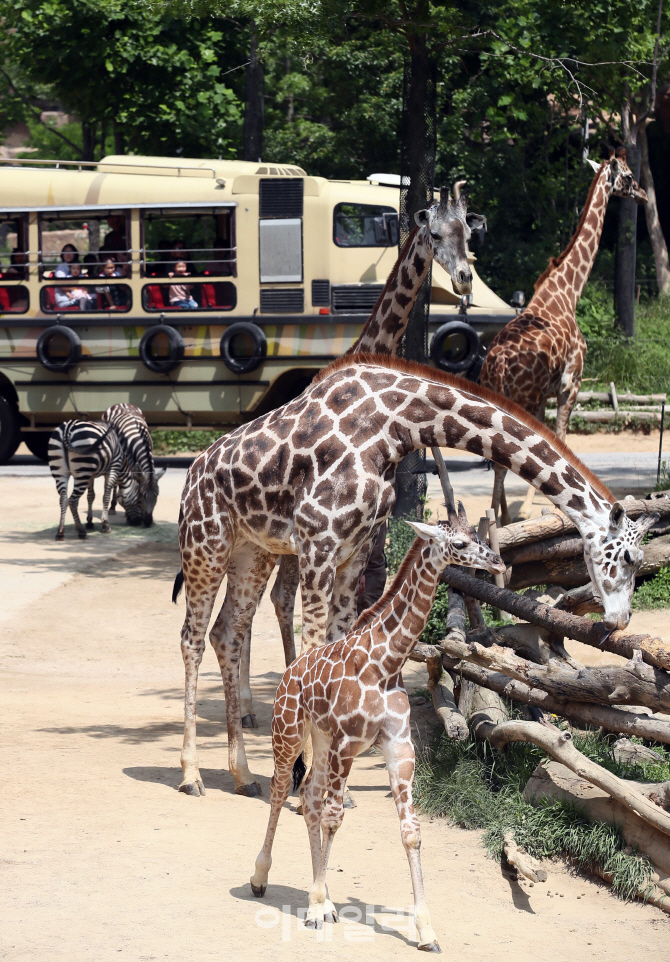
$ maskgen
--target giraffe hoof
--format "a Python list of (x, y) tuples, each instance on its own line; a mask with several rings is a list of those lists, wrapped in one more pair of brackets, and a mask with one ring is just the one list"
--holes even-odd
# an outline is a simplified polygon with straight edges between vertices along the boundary
[(303, 815), (303, 808), (302, 803), (301, 803), (296, 806), (296, 807), (294, 811), (295, 814), (299, 815)]
[(323, 929), (323, 919), (306, 919), (304, 924), (306, 928), (315, 930), (319, 930)]
[(262, 790), (260, 785), (257, 781), (252, 783), (239, 785), (236, 787), (235, 794), (253, 798), (262, 796)]
[(242, 728), (251, 729), (256, 729), (259, 727), (256, 718), (255, 714), (250, 713), (244, 716), (243, 716), (241, 720)]
[(267, 889), (267, 885), (262, 884), (258, 886), (253, 883), (255, 882), (250, 881), (251, 888), (254, 896), (259, 898), (264, 896)]
[(182, 782), (179, 787), (179, 791), (188, 795), (196, 797), (205, 796), (206, 793), (201, 779), (197, 779), (191, 782)]
[(353, 809), (357, 807), (357, 803), (356, 803), (351, 795), (347, 789), (344, 794), (343, 807), (346, 809)]
[(437, 941), (433, 941), (433, 942), (418, 946), (418, 949), (421, 951), (434, 953), (441, 954), (441, 949)]
[(82, 528), (82, 529), (78, 530), (78, 536), (81, 540), (86, 539), (87, 535), (86, 530)]
[(336, 911), (331, 912), (326, 912), (324, 915), (324, 921), (331, 923), (339, 923), (339, 917)]
[(106, 534), (111, 532), (111, 527), (108, 522), (103, 522), (102, 527), (102, 534)]

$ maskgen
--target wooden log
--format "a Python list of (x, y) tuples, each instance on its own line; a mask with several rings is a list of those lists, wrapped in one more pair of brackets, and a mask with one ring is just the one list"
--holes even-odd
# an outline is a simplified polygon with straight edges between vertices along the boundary
[(604, 610), (600, 597), (596, 595), (592, 584), (590, 581), (588, 584), (568, 591), (558, 600), (555, 606), (556, 609), (565, 611), (573, 614), (582, 616), (589, 613), (602, 613)]
[[(581, 810), (590, 821), (605, 822), (618, 828), (629, 846), (649, 856), (659, 874), (670, 875), (670, 841), (666, 834), (649, 826), (645, 820), (611, 797), (608, 793), (577, 776), (570, 769), (559, 763), (552, 761), (539, 764), (524, 789), (523, 796), (528, 803), (542, 804), (545, 800), (556, 801), (566, 801)], [(667, 782), (657, 785), (625, 780), (638, 792), (645, 797), (665, 795)]]
[[(573, 410), (572, 415), (581, 418), (586, 421), (600, 423), (605, 423), (617, 420), (629, 421), (633, 420), (660, 423), (662, 416), (659, 410), (648, 411), (636, 410), (624, 410), (614, 411), (608, 410), (586, 411)], [(556, 417), (557, 412), (549, 409), (545, 413), (546, 419), (551, 419)]]
[(504, 554), (503, 559), (508, 566), (540, 561), (550, 561), (558, 559), (579, 557), (583, 555), (583, 540), (579, 537), (570, 537), (558, 536), (537, 542), (512, 548)]
[[(546, 549), (545, 557), (525, 562), (513, 561), (510, 556), (523, 551), (531, 554), (535, 551), (539, 553), (548, 542), (541, 542), (513, 551), (503, 559), (507, 562), (514, 565), (510, 582), (510, 589), (518, 590), (538, 584), (558, 584), (568, 588), (577, 587), (587, 584), (590, 579), (586, 565), (583, 559), (581, 539), (567, 539), (562, 543), (568, 546), (574, 545), (577, 549), (572, 557), (558, 549), (555, 553), (555, 558), (551, 558), (551, 548)], [(670, 565), (670, 534), (656, 538), (643, 547), (644, 558), (636, 576), (640, 578), (657, 573), (660, 569)], [(549, 539), (554, 542), (559, 539)]]
[[(514, 547), (542, 540), (559, 535), (571, 533), (577, 530), (571, 520), (557, 510), (552, 510), (537, 518), (511, 524), (498, 530), (499, 547), (502, 554)], [(626, 498), (622, 502), (629, 517), (636, 518), (644, 514), (658, 514), (662, 517), (670, 516), (670, 497), (665, 496), (646, 500), (639, 500)]]
[(640, 660), (632, 660), (623, 666), (584, 667), (578, 671), (561, 666), (557, 660), (547, 665), (539, 665), (519, 657), (509, 650), (498, 645), (486, 647), (476, 642), (464, 643), (445, 638), (440, 647), (447, 656), (476, 663), (495, 672), (501, 672), (528, 685), (548, 692), (561, 702), (572, 701), (611, 705), (643, 705), (655, 711), (670, 712), (670, 675), (662, 670), (645, 664)]
[[(617, 394), (618, 402), (622, 402), (634, 404), (660, 404), (667, 400), (667, 395), (663, 394), (638, 395), (628, 392), (621, 394)], [(587, 403), (593, 401), (598, 401), (602, 403), (611, 403), (612, 399), (612, 392), (588, 391), (578, 392), (576, 403)], [(556, 400), (551, 398), (548, 402), (548, 406), (556, 406)]]
[[(640, 650), (643, 660), (651, 665), (670, 670), (670, 645), (659, 638), (654, 638), (648, 635), (632, 635), (622, 631), (616, 631), (609, 633), (603, 622), (593, 622), (548, 605), (536, 602), (466, 574), (463, 569), (449, 565), (442, 574), (442, 580), (451, 586), (476, 598), (480, 601), (502, 609), (524, 620), (540, 626), (559, 636), (568, 637), (630, 659), (636, 649)], [(508, 529), (502, 528), (500, 534)]]
[(519, 657), (527, 659), (537, 664), (547, 664), (556, 660), (569, 664), (572, 668), (579, 670), (584, 666), (569, 655), (561, 639), (545, 629), (525, 623), (516, 623), (493, 629), (485, 627), (467, 632), (467, 643), (477, 643), (487, 647), (498, 645), (513, 650)]
[(529, 855), (522, 847), (518, 846), (511, 832), (504, 835), (503, 847), (503, 851), (510, 865), (517, 869), (519, 873), (534, 883), (546, 882), (547, 878), (547, 872), (536, 859)]
[(640, 714), (609, 706), (569, 701), (561, 701), (543, 690), (526, 684), (499, 672), (495, 672), (470, 662), (455, 662), (455, 669), (462, 677), (465, 683), (490, 688), (502, 696), (539, 709), (543, 712), (560, 716), (580, 725), (594, 725), (616, 733), (628, 735), (670, 744), (670, 719), (664, 720), (656, 716)]
[(479, 731), (494, 747), (501, 749), (513, 741), (520, 741), (537, 745), (554, 759), (608, 794), (624, 807), (638, 816), (666, 836), (670, 835), (670, 815), (641, 793), (632, 783), (620, 778), (593, 762), (575, 748), (570, 731), (561, 731), (551, 725), (519, 720), (509, 720), (496, 725), (492, 721), (488, 724), (480, 723)]

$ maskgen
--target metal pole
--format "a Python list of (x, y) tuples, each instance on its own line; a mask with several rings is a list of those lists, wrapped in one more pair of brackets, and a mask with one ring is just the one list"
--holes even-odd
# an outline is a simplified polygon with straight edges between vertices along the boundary
[(664, 427), (664, 419), (665, 401), (663, 401), (661, 407), (661, 420), (660, 431), (659, 448), (657, 470), (657, 486), (660, 482), (661, 464)]

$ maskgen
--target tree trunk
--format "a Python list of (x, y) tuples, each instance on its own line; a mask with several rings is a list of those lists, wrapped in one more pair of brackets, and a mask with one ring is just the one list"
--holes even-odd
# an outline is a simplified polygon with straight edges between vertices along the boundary
[(638, 133), (641, 163), (641, 177), (642, 185), (647, 194), (648, 202), (644, 207), (648, 231), (654, 255), (658, 289), (659, 294), (663, 295), (670, 292), (670, 263), (667, 246), (663, 233), (659, 217), (654, 181), (649, 160), (648, 142), (646, 126), (642, 124)]
[[(635, 293), (637, 222), (638, 206), (634, 199), (620, 198), (619, 219), (615, 265), (615, 302), (618, 324), (626, 337), (635, 338)], [(637, 182), (640, 177), (640, 150), (635, 138), (636, 134), (635, 126), (631, 124), (631, 131), (626, 143), (627, 162)]]
[(82, 157), (83, 161), (93, 162), (94, 158), (97, 122), (88, 123), (82, 120), (82, 140), (83, 144)]
[(255, 28), (252, 26), (249, 57), (249, 63), (246, 70), (245, 105), (245, 111), (243, 137), (243, 160), (261, 162), (263, 141), (264, 97), (264, 68), (258, 56), (257, 36)]
[(126, 151), (125, 139), (123, 131), (115, 117), (113, 123), (114, 149), (116, 155), (124, 155)]

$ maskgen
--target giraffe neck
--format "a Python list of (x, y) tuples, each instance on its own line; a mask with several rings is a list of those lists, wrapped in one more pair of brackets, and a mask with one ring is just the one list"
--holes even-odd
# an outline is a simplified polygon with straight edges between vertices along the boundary
[(427, 623), (435, 597), (443, 566), (435, 563), (433, 546), (417, 537), (393, 582), (375, 607), (375, 614), (364, 624), (367, 630), (362, 630), (356, 645), (368, 649), (382, 676), (389, 678), (397, 676), (417, 643)]
[(592, 268), (597, 253), (602, 232), (605, 214), (612, 188), (608, 176), (609, 167), (606, 163), (601, 165), (593, 180), (577, 229), (564, 251), (554, 260), (549, 268), (537, 282), (536, 291), (527, 308), (532, 313), (534, 308), (545, 306), (548, 300), (564, 302), (564, 309), (574, 316), (575, 309)]
[[(491, 460), (512, 471), (543, 493), (572, 520), (583, 536), (607, 523), (613, 498), (608, 490), (551, 431), (516, 405), (483, 388), (423, 366), (393, 359), (364, 358), (360, 361), (340, 362), (342, 373), (346, 373), (369, 393), (377, 411), (361, 428), (361, 435), (370, 438), (381, 425), (383, 437), (375, 444), (380, 466), (387, 459), (397, 463), (411, 451), (436, 446), (461, 449)], [(374, 457), (371, 447), (363, 452), (367, 461)]]
[(428, 227), (415, 227), (406, 241), (379, 297), (358, 339), (346, 353), (351, 354), (368, 353), (396, 355), (408, 322), (410, 313), (433, 258), (433, 250)]

